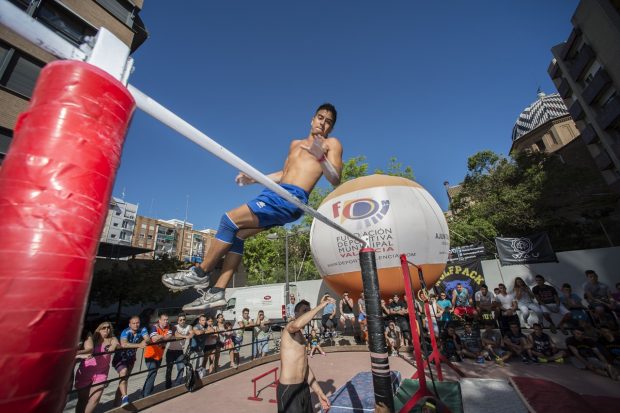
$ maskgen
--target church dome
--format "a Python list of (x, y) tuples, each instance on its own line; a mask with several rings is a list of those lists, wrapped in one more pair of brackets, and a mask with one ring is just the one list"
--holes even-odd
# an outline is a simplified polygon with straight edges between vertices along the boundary
[(549, 95), (539, 91), (537, 100), (529, 106), (525, 108), (518, 118), (513, 128), (512, 137), (512, 141), (515, 141), (524, 135), (530, 132), (549, 121), (565, 116), (570, 115), (562, 99), (558, 93)]

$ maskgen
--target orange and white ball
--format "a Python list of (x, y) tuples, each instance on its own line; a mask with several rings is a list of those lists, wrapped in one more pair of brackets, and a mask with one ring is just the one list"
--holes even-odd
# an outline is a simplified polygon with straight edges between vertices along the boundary
[[(404, 293), (404, 284), (399, 255), (405, 253), (409, 260), (422, 268), (428, 287), (434, 285), (444, 269), (448, 257), (449, 245), (449, 234), (446, 219), (438, 204), (422, 186), (406, 178), (383, 175), (371, 175), (349, 181), (338, 187), (324, 199), (318, 211), (361, 238), (368, 240), (371, 248), (375, 249), (381, 296), (386, 297)], [(332, 289), (341, 294), (346, 290), (356, 297), (363, 289), (359, 259), (360, 243), (315, 219), (311, 227), (310, 242), (313, 257), (318, 270), (325, 281)], [(416, 291), (420, 286), (417, 270), (410, 266), (411, 277)]]

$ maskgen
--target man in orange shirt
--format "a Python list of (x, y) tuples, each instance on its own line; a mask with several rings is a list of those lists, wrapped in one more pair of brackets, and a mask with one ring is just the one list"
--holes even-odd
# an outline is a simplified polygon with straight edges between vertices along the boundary
[(142, 396), (145, 397), (149, 396), (153, 390), (157, 372), (161, 364), (166, 344), (166, 340), (170, 340), (172, 337), (172, 331), (168, 322), (169, 318), (166, 313), (161, 314), (157, 323), (151, 326), (149, 333), (149, 337), (152, 344), (149, 345), (145, 348), (144, 353), (145, 361), (148, 371), (142, 391)]

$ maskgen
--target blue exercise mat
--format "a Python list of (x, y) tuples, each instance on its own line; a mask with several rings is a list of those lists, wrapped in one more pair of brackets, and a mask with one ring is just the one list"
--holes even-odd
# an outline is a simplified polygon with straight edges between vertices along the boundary
[[(375, 408), (375, 402), (373, 382), (371, 372), (360, 372), (334, 393), (329, 398), (331, 404), (330, 413), (351, 413), (374, 412)], [(391, 371), (392, 392), (395, 393), (400, 386), (401, 376), (400, 372), (396, 371)]]

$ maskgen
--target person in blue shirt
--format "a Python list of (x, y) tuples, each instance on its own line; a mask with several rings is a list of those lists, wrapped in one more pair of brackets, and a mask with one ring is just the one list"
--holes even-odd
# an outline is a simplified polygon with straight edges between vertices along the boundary
[(115, 397), (115, 406), (120, 402), (121, 407), (128, 405), (129, 401), (127, 389), (129, 376), (134, 366), (136, 359), (136, 352), (138, 348), (144, 348), (149, 342), (149, 333), (145, 327), (140, 328), (140, 320), (139, 316), (135, 315), (130, 318), (128, 327), (123, 330), (120, 336), (120, 343), (123, 350), (115, 353), (112, 361), (112, 365), (116, 370), (120, 378)]
[(441, 328), (443, 329), (448, 322), (452, 319), (452, 313), (453, 309), (451, 300), (447, 299), (447, 295), (445, 292), (441, 292), (439, 298), (436, 302), (435, 310), (436, 312), (436, 317), (438, 320)]

